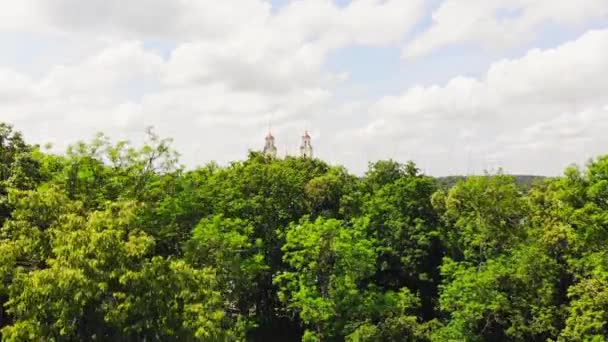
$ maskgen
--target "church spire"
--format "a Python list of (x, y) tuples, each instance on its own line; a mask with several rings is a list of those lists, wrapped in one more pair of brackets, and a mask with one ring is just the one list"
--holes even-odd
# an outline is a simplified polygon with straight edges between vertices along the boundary
[(313, 149), (311, 143), (311, 137), (308, 132), (307, 129), (302, 137), (302, 142), (300, 148), (300, 156), (303, 158), (313, 158)]
[(265, 144), (263, 152), (265, 156), (273, 158), (276, 158), (277, 154), (277, 149), (275, 145), (275, 139), (270, 130), (269, 131), (265, 139)]

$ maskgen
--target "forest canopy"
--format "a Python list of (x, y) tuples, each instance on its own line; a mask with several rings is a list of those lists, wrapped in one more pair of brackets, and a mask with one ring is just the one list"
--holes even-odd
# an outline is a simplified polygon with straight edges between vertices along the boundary
[(598, 157), (583, 167), (569, 166), (561, 177), (540, 179), (523, 189), (512, 176), (502, 174), (473, 176), (446, 183), (421, 173), (413, 162), (403, 164), (392, 160), (372, 162), (362, 178), (317, 159), (289, 157), (277, 160), (252, 151), (246, 159), (222, 167), (212, 163), (192, 170), (181, 167), (170, 142), (149, 131), (145, 145), (137, 147), (125, 141), (114, 142), (100, 134), (89, 142), (78, 142), (58, 156), (28, 143), (12, 126), (0, 123), (0, 336), (3, 341), (541, 341), (603, 341), (608, 339), (608, 156)]

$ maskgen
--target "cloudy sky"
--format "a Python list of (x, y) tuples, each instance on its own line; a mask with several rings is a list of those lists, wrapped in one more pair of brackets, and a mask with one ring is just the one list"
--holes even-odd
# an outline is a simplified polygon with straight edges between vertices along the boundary
[(369, 160), (392, 158), (401, 161), (413, 160), (428, 173), (435, 175), (477, 173), (502, 167), (508, 172), (557, 175), (571, 162), (582, 163), (591, 156), (608, 153), (608, 0), (127, 0), (0, 0), (0, 120), (12, 123), (33, 142), (52, 142), (58, 151), (77, 140), (88, 139), (101, 130), (116, 139), (141, 140), (146, 126), (153, 126), (161, 136), (172, 137), (185, 165), (196, 166), (214, 160), (220, 163), (245, 158), (248, 149), (261, 149), (270, 121), (280, 154), (296, 153), (303, 130), (310, 129), (317, 157), (347, 166), (352, 172), (361, 173)]

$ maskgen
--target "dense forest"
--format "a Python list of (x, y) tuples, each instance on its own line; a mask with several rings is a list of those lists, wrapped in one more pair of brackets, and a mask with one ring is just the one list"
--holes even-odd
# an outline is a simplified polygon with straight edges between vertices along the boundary
[(26, 142), (19, 132), (4, 123), (0, 127), (0, 329), (2, 341), (490, 341), (603, 341), (608, 339), (608, 157), (596, 158), (583, 168), (569, 167), (561, 177), (539, 180), (524, 190), (505, 174), (466, 177), (447, 187), (420, 172), (412, 162), (375, 161), (362, 178), (319, 160), (298, 158), (270, 159), (251, 151), (247, 159), (221, 167), (212, 163), (191, 171), (181, 166), (170, 142), (150, 132), (144, 146), (112, 141), (101, 134), (89, 142), (77, 143), (59, 156)]

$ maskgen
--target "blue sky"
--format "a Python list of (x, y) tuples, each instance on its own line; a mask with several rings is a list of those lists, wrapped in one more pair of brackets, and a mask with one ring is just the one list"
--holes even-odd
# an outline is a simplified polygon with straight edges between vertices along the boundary
[(608, 65), (608, 7), (603, 0), (358, 0), (248, 0), (202, 1), (135, 0), (125, 3), (118, 0), (62, 1), (25, 0), (8, 4), (0, 14), (0, 120), (13, 123), (34, 142), (53, 142), (58, 153), (69, 144), (102, 131), (117, 139), (140, 141), (145, 127), (154, 126), (161, 135), (173, 137), (185, 165), (192, 167), (214, 160), (223, 163), (246, 156), (246, 150), (260, 148), (270, 121), (281, 154), (296, 154), (303, 129), (311, 129), (316, 155), (332, 163), (345, 165), (355, 173), (363, 173), (368, 161), (389, 158), (405, 161), (413, 159), (428, 172), (437, 175), (491, 171), (501, 167), (512, 173), (559, 174), (569, 162), (584, 163), (589, 157), (607, 152), (608, 101), (606, 97)]

